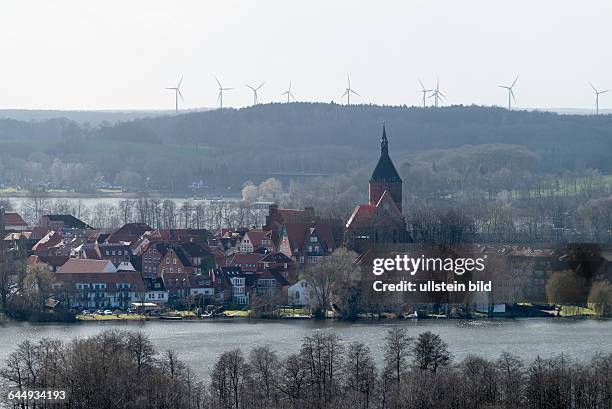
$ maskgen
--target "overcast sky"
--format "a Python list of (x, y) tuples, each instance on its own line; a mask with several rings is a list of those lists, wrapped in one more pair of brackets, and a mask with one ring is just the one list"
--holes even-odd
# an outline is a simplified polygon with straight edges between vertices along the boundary
[[(238, 107), (252, 103), (251, 91), (244, 84), (266, 83), (259, 93), (260, 102), (278, 101), (291, 79), (295, 98), (306, 101), (340, 101), (349, 71), (353, 88), (361, 95), (351, 102), (420, 105), (420, 77), (429, 88), (440, 77), (440, 87), (452, 104), (506, 105), (506, 93), (496, 85), (510, 82), (520, 73), (515, 90), (519, 107), (594, 107), (594, 97), (588, 81), (600, 88), (612, 87), (612, 2), (608, 0), (577, 1), (555, 0), (519, 1), (468, 0), (378, 1), (362, 2), (353, 0), (263, 1), (160, 1), (58, 0), (50, 1), (4, 0), (0, 9), (0, 108), (91, 109), (157, 109), (174, 108), (174, 95), (163, 88), (175, 86), (183, 73), (184, 108), (216, 106), (216, 74), (225, 86), (236, 88), (224, 94), (224, 105)], [(612, 107), (612, 92), (601, 96), (600, 108)]]

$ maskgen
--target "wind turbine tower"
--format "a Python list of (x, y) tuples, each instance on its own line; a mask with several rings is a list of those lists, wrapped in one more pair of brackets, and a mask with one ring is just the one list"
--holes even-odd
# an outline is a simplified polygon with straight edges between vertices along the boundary
[(257, 105), (258, 103), (258, 96), (257, 92), (265, 83), (266, 82), (262, 82), (259, 86), (255, 87), (252, 86), (247, 84), (245, 85), (253, 91), (253, 105)]
[(434, 106), (437, 108), (439, 106), (439, 102), (443, 101), (444, 98), (446, 98), (444, 94), (440, 91), (439, 86), (439, 78), (437, 81), (436, 87), (433, 91), (431, 95), (428, 97), (434, 97)]
[(169, 87), (165, 89), (176, 91), (175, 92), (175, 112), (178, 112), (178, 99), (180, 95), (181, 100), (184, 101), (183, 97), (180, 91), (180, 87), (182, 82), (183, 76), (182, 74), (180, 81), (176, 87)]
[(218, 100), (220, 104), (220, 107), (222, 110), (223, 106), (223, 92), (226, 91), (234, 89), (232, 88), (224, 88), (221, 84), (217, 77), (215, 77), (215, 79), (219, 87), (218, 89), (219, 93), (218, 96)]
[(422, 104), (424, 109), (426, 106), (426, 97), (428, 92), (431, 92), (435, 90), (431, 89), (426, 89), (424, 85), (420, 79), (419, 78), (419, 82), (422, 88)]
[(519, 77), (518, 75), (510, 86), (499, 85), (498, 87), (506, 89), (508, 92), (508, 110), (511, 110), (511, 103), (513, 99), (516, 104), (516, 99), (513, 91), (513, 87), (514, 87)]
[(281, 96), (284, 95), (288, 96), (287, 97), (287, 103), (289, 103), (291, 98), (295, 101), (295, 98), (291, 91), (292, 85), (291, 81), (290, 80), (288, 90), (282, 93)]
[(350, 99), (351, 93), (355, 95), (359, 96), (359, 94), (351, 88), (350, 78), (348, 74), (347, 75), (347, 79), (348, 85), (342, 97), (346, 96), (347, 98), (347, 105), (350, 105)]
[(594, 84), (590, 84), (592, 88), (595, 93), (596, 99), (596, 115), (600, 114), (599, 113), (599, 95), (602, 94), (603, 94), (609, 91), (609, 89), (607, 89), (603, 91), (599, 91), (592, 85)]

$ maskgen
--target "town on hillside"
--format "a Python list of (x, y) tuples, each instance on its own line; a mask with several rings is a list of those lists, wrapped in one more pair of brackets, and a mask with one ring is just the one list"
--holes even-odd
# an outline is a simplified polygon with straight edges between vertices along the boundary
[[(311, 317), (314, 311), (323, 311), (323, 316), (355, 317), (388, 314), (416, 316), (421, 313), (438, 316), (503, 313), (525, 301), (540, 304), (561, 303), (559, 295), (568, 282), (553, 277), (556, 272), (573, 271), (593, 284), (612, 281), (612, 249), (596, 245), (534, 246), (498, 243), (460, 243), (461, 238), (435, 247), (440, 255), (457, 258), (466, 255), (488, 258), (490, 266), (488, 272), (497, 278), (496, 289), (485, 298), (450, 297), (422, 300), (371, 293), (372, 258), (382, 254), (410, 254), (420, 256), (426, 246), (409, 230), (403, 210), (403, 182), (390, 157), (388, 136), (383, 126), (379, 159), (368, 182), (368, 203), (356, 205), (348, 220), (319, 217), (315, 208), (290, 209), (267, 203), (265, 222), (256, 227), (222, 227), (215, 231), (202, 228), (154, 228), (145, 223), (127, 223), (117, 229), (97, 228), (70, 214), (45, 214), (32, 226), (16, 212), (0, 210), (0, 306), (6, 314), (19, 318), (77, 315), (83, 319), (102, 316), (155, 315), (169, 319), (183, 319), (187, 315), (168, 311), (187, 311), (198, 317), (230, 316), (248, 311), (253, 316)], [(585, 307), (598, 301), (588, 294), (584, 302), (574, 302)], [(438, 275), (435, 279), (446, 281), (448, 276)]]

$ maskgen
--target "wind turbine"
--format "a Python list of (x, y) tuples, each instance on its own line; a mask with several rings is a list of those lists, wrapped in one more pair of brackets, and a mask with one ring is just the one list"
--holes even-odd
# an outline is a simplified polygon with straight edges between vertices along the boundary
[(292, 87), (291, 81), (290, 80), (288, 90), (282, 93), (281, 96), (284, 95), (288, 96), (287, 97), (287, 103), (291, 102), (290, 101), (290, 97), (291, 99), (292, 97), (295, 102), (295, 98), (291, 91), (291, 87)]
[(349, 75), (347, 73), (347, 78), (348, 84), (347, 88), (346, 88), (344, 93), (341, 97), (342, 99), (345, 95), (347, 98), (347, 105), (350, 105), (350, 99), (351, 93), (355, 94), (355, 95), (359, 96), (359, 94), (351, 88), (350, 79)]
[(437, 107), (438, 107), (439, 103), (439, 101), (441, 101), (445, 98), (444, 94), (440, 91), (439, 86), (439, 78), (437, 81), (436, 87), (433, 91), (431, 95), (428, 97), (434, 97), (434, 106)]
[(220, 103), (220, 107), (222, 110), (223, 106), (223, 91), (226, 91), (234, 89), (232, 88), (224, 88), (221, 84), (217, 77), (215, 75), (216, 82), (218, 83), (219, 89), (218, 87), (219, 92), (218, 96), (218, 100)]
[(511, 110), (511, 102), (513, 99), (516, 104), (516, 99), (513, 90), (513, 88), (517, 81), (519, 77), (520, 76), (517, 76), (512, 84), (513, 85), (508, 86), (500, 85), (498, 87), (506, 89), (508, 92), (508, 109)]
[(253, 91), (253, 105), (257, 105), (258, 103), (258, 97), (257, 92), (265, 83), (266, 82), (262, 82), (259, 86), (255, 87), (245, 84), (245, 85)]
[(170, 87), (166, 88), (166, 89), (175, 91), (175, 111), (178, 112), (178, 97), (180, 96), (181, 99), (184, 103), (184, 101), (183, 97), (180, 91), (180, 87), (182, 82), (183, 76), (182, 74), (180, 81), (176, 87)]
[(609, 91), (609, 89), (607, 89), (603, 91), (599, 91), (590, 83), (591, 86), (595, 93), (596, 97), (596, 115), (600, 114), (599, 113), (599, 95), (605, 93)]
[(420, 79), (419, 78), (419, 82), (422, 88), (422, 100), (423, 108), (427, 107), (426, 106), (426, 94), (429, 92), (435, 91), (432, 89), (426, 89), (424, 85)]

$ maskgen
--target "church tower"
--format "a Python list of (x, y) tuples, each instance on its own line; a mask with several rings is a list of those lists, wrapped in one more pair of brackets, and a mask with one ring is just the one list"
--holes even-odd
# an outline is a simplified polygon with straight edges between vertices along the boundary
[(402, 181), (389, 155), (388, 148), (388, 140), (386, 134), (385, 126), (383, 124), (383, 130), (381, 142), (381, 152), (379, 160), (369, 181), (369, 205), (376, 205), (386, 190), (401, 212), (402, 210)]

